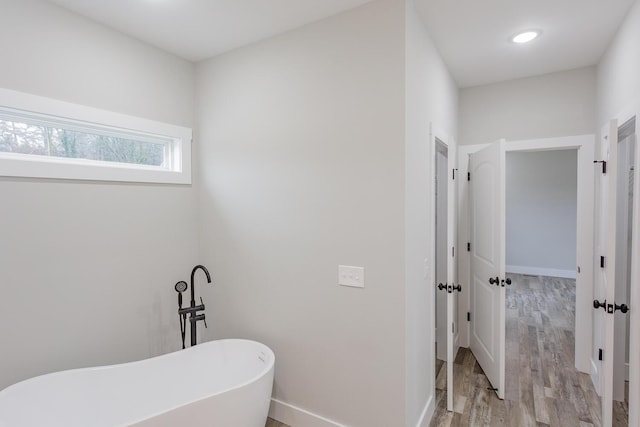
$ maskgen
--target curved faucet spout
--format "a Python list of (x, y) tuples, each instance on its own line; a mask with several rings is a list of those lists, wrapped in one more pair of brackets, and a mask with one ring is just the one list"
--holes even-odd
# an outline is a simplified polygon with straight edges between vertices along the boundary
[(191, 306), (193, 307), (195, 304), (195, 293), (194, 280), (194, 276), (197, 270), (200, 269), (206, 274), (206, 276), (208, 283), (211, 283), (211, 278), (209, 272), (205, 266), (201, 265), (196, 265), (193, 269), (191, 273), (191, 279), (190, 283), (191, 291)]

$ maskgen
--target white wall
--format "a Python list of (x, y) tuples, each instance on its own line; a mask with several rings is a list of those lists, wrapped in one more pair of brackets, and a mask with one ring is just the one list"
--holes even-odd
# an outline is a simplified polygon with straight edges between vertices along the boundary
[[(0, 178), (0, 324), (1, 343), (0, 388), (34, 375), (63, 369), (135, 360), (177, 349), (179, 345), (174, 282), (187, 278), (191, 267), (197, 260), (193, 189), (189, 186), (122, 184)], [(191, 64), (81, 18), (46, 2), (31, 0), (0, 0), (0, 49), (5, 55), (0, 71), (0, 87), (7, 88), (184, 126), (193, 126), (193, 92), (194, 70)]]
[[(274, 399), (351, 426), (405, 426), (405, 378), (404, 161), (404, 7), (399, 2), (382, 0), (203, 62), (197, 68), (197, 106), (201, 148), (201, 219), (203, 260), (214, 272), (216, 284), (208, 295), (209, 338), (244, 337), (257, 339), (272, 347), (276, 355)], [(336, 285), (338, 263), (365, 267), (365, 289), (348, 288)], [(280, 420), (287, 422), (301, 414), (276, 403)]]
[[(202, 63), (197, 68), (197, 87), (192, 65), (43, 1), (33, 0), (0, 0), (0, 46), (6, 52), (18, 52), (0, 68), (0, 87), (7, 88), (185, 126), (197, 126), (194, 139), (204, 141), (204, 147), (194, 146), (194, 187), (31, 180), (0, 178), (2, 205), (0, 276), (0, 336), (4, 337), (0, 387), (39, 373), (139, 359), (179, 348), (173, 283), (186, 278), (196, 260), (210, 267), (215, 285), (203, 290), (210, 320), (207, 337), (250, 337), (266, 342), (277, 352), (275, 398), (353, 426), (415, 425), (433, 394), (433, 292), (424, 270), (431, 240), (428, 213), (430, 203), (428, 125), (432, 121), (454, 138), (457, 132), (457, 88), (412, 6), (389, 0), (379, 1)], [(338, 263), (365, 266), (365, 289), (337, 287)], [(28, 307), (32, 316), (24, 320), (21, 308)]]
[(405, 35), (406, 39), (405, 94), (406, 100), (405, 191), (405, 265), (406, 287), (405, 291), (406, 341), (406, 401), (407, 425), (415, 426), (428, 402), (435, 403), (435, 392), (434, 307), (433, 271), (426, 271), (425, 261), (429, 262), (433, 240), (430, 213), (432, 197), (431, 189), (432, 177), (429, 128), (430, 123), (449, 137), (451, 144), (457, 136), (458, 89), (414, 8), (413, 1), (407, 1)]
[(608, 120), (630, 109), (636, 111), (640, 109), (640, 58), (640, 3), (636, 2), (629, 12), (624, 22), (612, 43), (603, 56), (597, 68), (597, 97), (598, 101), (597, 120), (598, 129)]
[(470, 88), (465, 88), (460, 91), (460, 144), (479, 144), (492, 142), (501, 138), (509, 140), (521, 140), (589, 134), (595, 133), (596, 90), (596, 72), (594, 67), (584, 68)]
[(506, 263), (508, 272), (568, 277), (575, 277), (576, 263), (577, 177), (577, 150), (557, 150), (534, 152), (507, 152), (506, 162)]

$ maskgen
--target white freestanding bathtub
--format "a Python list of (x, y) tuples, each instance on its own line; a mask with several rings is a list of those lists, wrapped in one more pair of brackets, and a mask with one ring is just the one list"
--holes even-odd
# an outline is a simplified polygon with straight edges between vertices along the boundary
[(53, 373), (26, 380), (0, 391), (0, 427), (30, 427), (53, 426), (75, 427), (122, 426), (206, 426), (229, 427), (265, 427), (273, 384), (274, 354), (267, 346), (253, 341), (234, 339), (208, 342), (180, 351), (136, 362), (101, 367), (78, 369)]

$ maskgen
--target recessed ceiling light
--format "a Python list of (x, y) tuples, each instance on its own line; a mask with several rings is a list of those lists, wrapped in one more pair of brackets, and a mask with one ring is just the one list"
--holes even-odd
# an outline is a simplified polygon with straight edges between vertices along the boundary
[(539, 36), (541, 32), (537, 30), (530, 30), (518, 34), (514, 36), (511, 38), (512, 42), (520, 44), (526, 43), (531, 41), (535, 39)]

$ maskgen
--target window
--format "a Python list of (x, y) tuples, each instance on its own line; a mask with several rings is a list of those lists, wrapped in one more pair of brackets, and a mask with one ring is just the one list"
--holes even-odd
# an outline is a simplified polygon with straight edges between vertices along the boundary
[(21, 93), (0, 89), (0, 176), (10, 176), (75, 179), (189, 184), (191, 180), (190, 173), (190, 157), (191, 129), (161, 123)]

